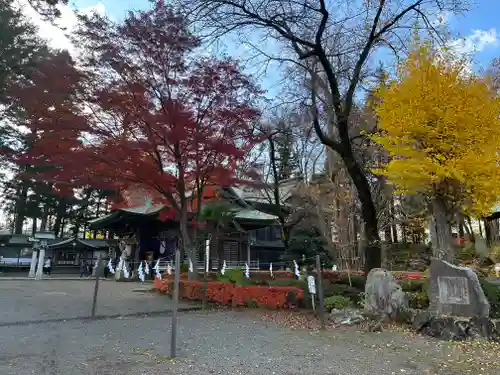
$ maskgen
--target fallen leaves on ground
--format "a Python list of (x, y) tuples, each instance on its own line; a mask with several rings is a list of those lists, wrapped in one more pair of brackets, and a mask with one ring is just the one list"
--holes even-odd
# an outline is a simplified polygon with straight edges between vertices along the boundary
[(444, 352), (446, 359), (440, 365), (441, 368), (446, 368), (455, 371), (463, 371), (477, 375), (495, 375), (500, 374), (500, 343), (486, 340), (466, 340), (468, 341), (448, 342), (445, 343)]
[[(340, 332), (353, 331), (363, 336), (364, 340), (358, 340), (359, 346), (373, 350), (386, 352), (391, 349), (395, 354), (407, 355), (409, 361), (426, 362), (434, 362), (437, 368), (428, 374), (457, 374), (496, 375), (500, 374), (500, 343), (483, 340), (474, 340), (449, 342), (436, 340), (430, 337), (420, 335), (406, 326), (394, 324), (384, 325), (383, 332), (373, 333), (366, 331), (366, 324), (351, 326), (335, 326), (326, 319), (326, 330)], [(307, 311), (286, 311), (282, 310), (270, 311), (255, 309), (242, 309), (241, 311), (265, 322), (270, 322), (293, 329), (319, 330), (321, 326), (318, 317)]]
[(319, 329), (321, 326), (319, 319), (313, 314), (309, 312), (293, 311), (288, 311), (280, 310), (276, 311), (272, 311), (252, 310), (259, 315), (261, 320), (266, 321), (270, 321), (277, 324), (283, 325), (289, 328), (296, 329)]

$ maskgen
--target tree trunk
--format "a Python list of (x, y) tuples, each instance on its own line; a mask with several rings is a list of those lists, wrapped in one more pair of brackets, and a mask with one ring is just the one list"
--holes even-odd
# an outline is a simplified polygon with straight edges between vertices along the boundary
[(475, 234), (472, 227), (471, 219), (468, 215), (467, 220), (469, 230), (468, 231), (470, 235), (471, 235), (470, 240), (472, 243), (475, 243)]
[(492, 231), (492, 239), (494, 243), (498, 242), (499, 238), (499, 223), (498, 219), (495, 219), (491, 221)]
[(28, 187), (26, 182), (22, 182), (20, 189), (18, 190), (18, 194), (15, 207), (15, 215), (16, 217), (14, 229), (14, 234), (22, 234), (25, 219), (26, 211), (26, 198), (27, 200)]
[(372, 197), (368, 181), (363, 171), (354, 158), (352, 151), (347, 153), (343, 153), (342, 157), (348, 172), (356, 188), (358, 197), (361, 204), (361, 210), (363, 222), (363, 226), (365, 237), (364, 248), (363, 252), (365, 259), (364, 269), (366, 276), (371, 269), (381, 267), (381, 246), (378, 228), (378, 221), (376, 209)]
[(398, 237), (396, 221), (396, 212), (394, 199), (394, 195), (392, 194), (391, 193), (390, 206), (391, 219), (392, 239), (393, 243), (398, 243)]
[(406, 223), (405, 222), (401, 222), (401, 226), (400, 224), (401, 230), (401, 240), (403, 244), (407, 243), (408, 241), (408, 228)]
[(391, 226), (389, 222), (384, 228), (384, 239), (387, 244), (391, 244), (392, 243), (392, 239)]
[(268, 138), (269, 146), (269, 155), (273, 177), (273, 204), (276, 208), (281, 229), (281, 235), (284, 248), (284, 255), (286, 259), (289, 249), (289, 234), (292, 228), (286, 228), (286, 219), (288, 215), (285, 215), (282, 208), (280, 190), (280, 176), (277, 164), (277, 159), (275, 143), (274, 136), (270, 135)]
[(49, 214), (49, 209), (48, 204), (45, 204), (42, 213), (42, 215), (40, 227), (40, 231), (45, 231), (47, 230), (47, 226)]
[[(98, 193), (97, 198), (97, 204), (95, 217), (98, 218), (101, 214), (101, 208), (102, 200), (100, 194), (102, 193)], [(94, 230), (92, 233), (93, 240), (94, 239), (96, 239), (98, 234), (98, 230)]]
[(457, 215), (458, 229), (458, 234), (460, 239), (464, 238), (465, 236), (464, 222), (463, 218), (461, 214), (459, 214)]
[(61, 229), (61, 226), (64, 215), (66, 211), (66, 204), (64, 200), (65, 199), (60, 199), (57, 206), (56, 211), (56, 216), (53, 228), (53, 231), (56, 237), (59, 233)]
[(215, 223), (215, 235), (212, 240), (213, 242), (216, 253), (217, 261), (218, 265), (217, 270), (218, 273), (222, 269), (224, 257), (223, 246), (223, 241), (220, 240), (220, 227), (219, 223)]
[(36, 231), (37, 227), (37, 217), (33, 217), (32, 220), (33, 220), (32, 223), (32, 236), (35, 236)]
[(432, 199), (432, 206), (433, 220), (431, 220), (433, 227), (430, 232), (435, 234), (432, 240), (433, 256), (438, 259), (444, 260), (448, 262), (453, 263), (455, 259), (455, 251), (453, 243), (452, 228), (452, 216), (448, 210), (444, 198), (439, 196), (437, 196)]
[(56, 237), (63, 237), (64, 235), (64, 228), (66, 224), (66, 219), (64, 216), (61, 221), (61, 224), (59, 233), (55, 233)]
[(288, 254), (289, 248), (289, 240), (291, 229), (291, 228), (284, 228), (285, 222), (282, 223), (280, 223), (280, 225), (282, 240), (284, 248), (284, 252), (285, 256)]
[(197, 278), (196, 266), (197, 256), (196, 252), (196, 248), (194, 245), (189, 232), (188, 223), (187, 211), (183, 208), (181, 213), (179, 227), (182, 241), (182, 245), (185, 255), (190, 259), (193, 264), (194, 268), (193, 272), (189, 271), (188, 278), (189, 276), (189, 280), (193, 280)]
[(492, 237), (492, 231), (491, 222), (485, 219), (484, 221), (485, 235), (486, 244), (489, 249), (491, 247), (493, 242)]
[(466, 223), (464, 218), (462, 216), (462, 224), (464, 231), (465, 229), (465, 234), (466, 234), (469, 240), (469, 241), (474, 242), (473, 239), (473, 235), (470, 228), (469, 227)]

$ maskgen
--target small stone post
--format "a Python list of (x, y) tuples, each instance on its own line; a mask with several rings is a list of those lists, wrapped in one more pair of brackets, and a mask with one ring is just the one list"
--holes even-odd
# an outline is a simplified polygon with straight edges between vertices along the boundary
[(37, 261), (37, 249), (34, 248), (33, 251), (32, 258), (30, 266), (29, 275), (27, 275), (31, 278), (34, 278), (35, 276)]
[(40, 280), (43, 279), (43, 268), (45, 255), (45, 251), (44, 247), (41, 247), (40, 250), (40, 255), (38, 261), (38, 266), (36, 272), (35, 278), (36, 280)]

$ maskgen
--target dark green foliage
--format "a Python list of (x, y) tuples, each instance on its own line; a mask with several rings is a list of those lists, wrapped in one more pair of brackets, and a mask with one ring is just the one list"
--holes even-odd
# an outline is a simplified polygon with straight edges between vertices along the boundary
[(324, 294), (325, 298), (332, 296), (342, 296), (347, 298), (351, 300), (356, 303), (360, 302), (363, 289), (352, 286), (352, 287), (347, 284), (343, 284), (333, 283), (325, 280), (323, 286)]
[(222, 228), (228, 226), (233, 220), (237, 212), (235, 205), (229, 202), (225, 201), (214, 201), (216, 202), (205, 203), (202, 205), (202, 209), (197, 214), (197, 219), (210, 222)]
[(61, 13), (57, 6), (58, 5), (67, 5), (69, 1), (67, 0), (28, 0), (28, 1), (35, 11), (42, 16), (44, 20), (48, 20), (49, 21), (55, 18), (60, 17)]
[(180, 269), (181, 273), (187, 273), (189, 270), (189, 265), (187, 264), (181, 264)]
[(479, 258), (479, 256), (476, 252), (474, 244), (468, 244), (468, 245), (461, 247), (457, 247), (456, 256), (456, 260), (458, 263), (469, 262), (477, 258)]
[(408, 243), (397, 243), (393, 244), (386, 244), (386, 255), (388, 263), (390, 263), (393, 269), (417, 271), (423, 271), (430, 265), (430, 261), (432, 254), (432, 250), (428, 245)]
[[(356, 305), (362, 302), (362, 298), (365, 282), (364, 278), (359, 276), (351, 276), (352, 287), (349, 284), (349, 278), (346, 276), (335, 282), (328, 280), (323, 280), (323, 288), (325, 300), (325, 308), (326, 306), (326, 300), (336, 304), (335, 306), (329, 306), (329, 311), (332, 308), (343, 308)], [(429, 299), (427, 293), (427, 288), (428, 282), (425, 280), (401, 280), (400, 284), (403, 290), (407, 294), (410, 307), (417, 309), (426, 309), (429, 305)], [(300, 288), (304, 291), (304, 301), (301, 307), (312, 308), (311, 299), (308, 289), (307, 281), (294, 280), (276, 280), (266, 283), (271, 286), (294, 286)], [(500, 307), (500, 293), (497, 298)], [(490, 301), (492, 305), (492, 314), (493, 312), (493, 303)], [(344, 306), (346, 307), (334, 307), (336, 306)], [(342, 305), (345, 301), (346, 305)]]
[(272, 139), (274, 150), (274, 154), (277, 172), (277, 180), (280, 181), (291, 178), (298, 169), (299, 167), (299, 159), (296, 150), (296, 140), (289, 123), (280, 120), (276, 125), (276, 134)]
[(482, 288), (490, 304), (490, 317), (496, 319), (500, 319), (500, 287), (490, 282), (483, 278), (480, 278), (479, 280)]
[(330, 262), (330, 254), (329, 254), (327, 242), (317, 229), (313, 227), (303, 228), (294, 230), (291, 235), (289, 242), (288, 252), (287, 252), (285, 261), (298, 260), (304, 256), (309, 261), (305, 262), (311, 264), (315, 261), (314, 257), (319, 254), (323, 262)]
[[(352, 286), (359, 289), (364, 290), (365, 285), (365, 281), (364, 277), (356, 275), (351, 275), (350, 277), (350, 281)], [(336, 283), (342, 284), (349, 285), (349, 276), (345, 275)]]
[(24, 17), (21, 12), (12, 7), (16, 3), (12, 0), (0, 0), (0, 102), (3, 104), (9, 103), (10, 99), (7, 94), (7, 88), (16, 81), (22, 79), (29, 79), (31, 73), (38, 63), (44, 58), (48, 56), (48, 50), (45, 43), (37, 35), (36, 27), (28, 22)]
[(243, 271), (239, 269), (228, 269), (230, 270), (226, 270), (224, 275), (218, 274), (217, 277), (217, 281), (222, 282), (230, 282), (234, 284), (242, 286), (249, 285), (255, 285), (255, 283), (250, 280), (246, 279), (246, 278)]
[(333, 309), (345, 309), (353, 306), (353, 301), (347, 297), (340, 295), (333, 295), (335, 296), (326, 297), (324, 302), (325, 310), (326, 312), (330, 312)]
[(430, 304), (429, 298), (426, 291), (414, 291), (412, 292), (407, 292), (408, 303), (410, 308), (417, 309), (425, 309), (429, 307), (429, 302)]

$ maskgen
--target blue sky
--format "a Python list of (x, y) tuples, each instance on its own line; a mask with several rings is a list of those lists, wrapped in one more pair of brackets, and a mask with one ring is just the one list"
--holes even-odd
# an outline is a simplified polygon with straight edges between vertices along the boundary
[[(473, 0), (475, 3), (467, 14), (460, 16), (443, 15), (453, 34), (462, 37), (455, 44), (458, 49), (465, 52), (474, 52), (474, 70), (487, 66), (491, 59), (500, 55), (500, 21), (497, 17), (500, 13), (500, 0)], [(82, 10), (96, 9), (115, 19), (122, 19), (129, 9), (143, 9), (149, 7), (148, 0), (70, 0), (72, 7)], [(270, 91), (269, 96), (277, 95), (280, 89), (276, 82), (281, 78), (279, 69), (271, 67), (265, 74), (259, 71), (259, 77), (264, 88)], [(40, 25), (42, 35), (52, 40), (53, 45), (62, 48), (71, 48), (61, 31), (52, 26), (36, 22)], [(249, 54), (248, 50), (243, 46), (228, 42), (228, 51), (233, 57), (243, 58)], [(61, 24), (70, 30), (76, 21), (71, 9), (67, 8), (63, 12)]]
[(451, 16), (447, 21), (453, 31), (458, 33), (462, 37), (469, 38), (478, 30), (494, 32), (497, 41), (489, 44), (483, 49), (475, 53), (475, 60), (479, 66), (485, 66), (495, 57), (500, 56), (500, 17), (500, 1), (490, 0), (475, 0), (475, 4), (469, 12), (462, 16)]

